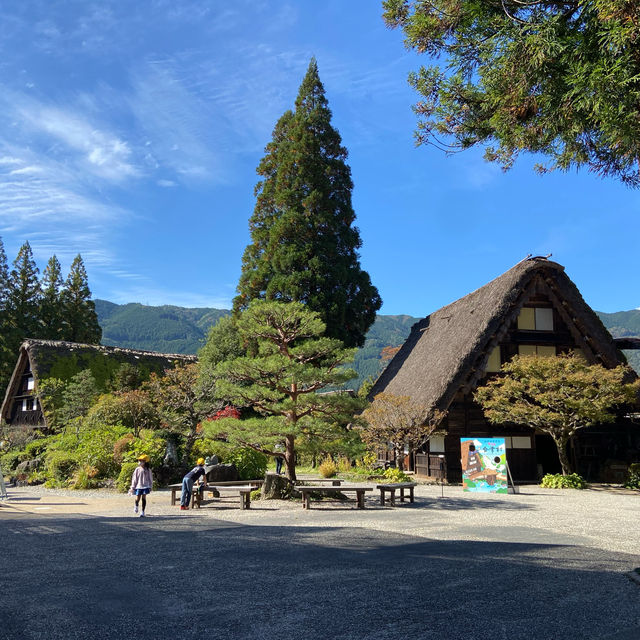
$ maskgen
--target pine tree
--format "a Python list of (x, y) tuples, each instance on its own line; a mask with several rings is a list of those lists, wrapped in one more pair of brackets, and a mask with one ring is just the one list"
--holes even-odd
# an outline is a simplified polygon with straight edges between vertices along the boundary
[(80, 254), (77, 255), (72, 264), (61, 294), (62, 306), (64, 320), (63, 331), (63, 339), (75, 342), (98, 344), (102, 336), (102, 331), (98, 321), (94, 303), (91, 298), (86, 270)]
[(358, 250), (361, 246), (359, 231), (353, 226), (355, 215), (351, 202), (352, 179), (350, 169), (346, 163), (347, 154), (338, 131), (331, 126), (331, 113), (318, 72), (316, 61), (312, 59), (296, 100), (294, 112), (286, 111), (278, 122), (257, 172), (263, 178), (256, 186), (256, 203), (250, 226), (252, 242), (245, 250), (237, 297), (234, 301), (234, 310), (238, 312), (246, 308), (252, 300), (259, 299), (302, 302), (319, 314), (326, 325), (327, 336), (341, 340), (347, 346), (361, 346), (381, 304), (381, 300), (367, 273), (360, 268)]
[[(3, 315), (5, 310), (8, 296), (9, 276), (7, 259), (2, 240), (0, 236), (0, 314)], [(2, 321), (0, 315), (0, 322)]]
[(41, 293), (38, 277), (39, 271), (34, 260), (30, 245), (27, 240), (20, 248), (9, 277), (6, 307), (6, 317), (9, 325), (8, 330), (14, 341), (19, 342), (28, 337), (38, 337), (41, 329), (41, 323), (39, 317), (39, 309)]
[(345, 436), (346, 426), (363, 407), (363, 401), (346, 393), (321, 393), (327, 389), (340, 387), (355, 376), (355, 372), (344, 367), (353, 360), (355, 349), (344, 349), (341, 341), (325, 337), (325, 326), (318, 314), (299, 302), (281, 303), (270, 301), (253, 301), (247, 310), (240, 315), (236, 323), (242, 342), (257, 343), (257, 356), (243, 356), (220, 362), (215, 371), (217, 395), (236, 406), (253, 408), (260, 417), (249, 417), (243, 420), (221, 419), (209, 423), (204, 429), (207, 434), (219, 437), (223, 434), (227, 441), (276, 457), (280, 455), (277, 445), (284, 444), (284, 458), (288, 479), (296, 481), (296, 441), (331, 441)]
[(63, 319), (61, 295), (61, 290), (63, 285), (63, 281), (61, 273), (61, 265), (54, 254), (49, 260), (45, 269), (41, 282), (41, 286), (42, 294), (40, 306), (40, 317), (43, 327), (41, 337), (52, 339), (61, 339), (63, 328)]

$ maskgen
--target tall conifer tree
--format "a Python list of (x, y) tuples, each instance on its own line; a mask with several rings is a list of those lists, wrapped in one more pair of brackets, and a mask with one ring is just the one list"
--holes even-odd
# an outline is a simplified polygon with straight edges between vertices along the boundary
[(49, 260), (43, 274), (41, 285), (42, 294), (40, 308), (40, 318), (43, 326), (42, 337), (52, 339), (60, 339), (63, 331), (63, 315), (61, 293), (63, 282), (61, 270), (61, 265), (54, 254)]
[(25, 338), (38, 337), (41, 327), (39, 316), (39, 308), (41, 293), (38, 277), (39, 271), (34, 260), (30, 245), (28, 241), (22, 245), (14, 262), (9, 278), (6, 314), (9, 325), (9, 332), (15, 334), (13, 339), (19, 342)]
[(252, 243), (245, 250), (240, 281), (233, 308), (237, 312), (245, 309), (252, 300), (259, 299), (301, 302), (320, 314), (327, 327), (325, 335), (341, 340), (347, 346), (361, 346), (381, 304), (381, 300), (366, 271), (360, 267), (358, 251), (362, 244), (358, 229), (353, 226), (355, 215), (351, 202), (352, 179), (350, 169), (346, 163), (347, 154), (338, 132), (331, 124), (331, 113), (318, 72), (316, 61), (312, 59), (296, 100), (294, 112), (286, 111), (276, 125), (265, 155), (256, 171), (263, 178), (256, 186), (256, 203), (250, 226)]
[(61, 294), (62, 305), (64, 317), (63, 339), (75, 342), (98, 344), (102, 336), (102, 331), (98, 321), (94, 303), (91, 299), (91, 293), (89, 288), (86, 270), (80, 254), (77, 255), (71, 266), (70, 271)]
[(7, 259), (2, 239), (0, 236), (0, 313), (4, 313), (6, 306), (8, 294), (9, 276)]

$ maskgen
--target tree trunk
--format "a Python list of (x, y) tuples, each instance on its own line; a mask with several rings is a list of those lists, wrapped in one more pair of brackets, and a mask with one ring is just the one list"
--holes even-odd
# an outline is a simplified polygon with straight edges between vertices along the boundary
[(286, 476), (291, 482), (295, 483), (296, 479), (295, 460), (295, 437), (292, 435), (287, 435), (285, 439), (285, 452), (284, 459), (286, 470)]
[(559, 459), (562, 469), (562, 473), (564, 476), (569, 475), (572, 473), (569, 459), (566, 452), (567, 444), (569, 439), (566, 437), (558, 437), (552, 436), (557, 447), (558, 451)]
[(289, 499), (294, 489), (294, 484), (286, 477), (273, 473), (266, 473), (261, 491), (261, 499)]

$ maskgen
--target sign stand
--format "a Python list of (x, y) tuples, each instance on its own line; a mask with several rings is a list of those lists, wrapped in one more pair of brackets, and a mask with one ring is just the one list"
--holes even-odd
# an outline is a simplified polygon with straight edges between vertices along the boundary
[(508, 486), (508, 492), (514, 494), (519, 494), (519, 488), (517, 488), (513, 480), (508, 462), (505, 461), (506, 465), (508, 480), (509, 481), (511, 486)]
[(444, 460), (445, 456), (443, 455), (439, 455), (440, 478), (441, 492), (441, 496), (443, 499), (444, 495)]

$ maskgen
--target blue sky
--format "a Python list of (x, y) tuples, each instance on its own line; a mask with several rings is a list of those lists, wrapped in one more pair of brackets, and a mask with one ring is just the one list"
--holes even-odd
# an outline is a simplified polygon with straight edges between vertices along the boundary
[(354, 181), (353, 201), (363, 242), (361, 261), (385, 300), (381, 313), (423, 316), (486, 283), (526, 256), (553, 253), (594, 309), (611, 312), (639, 307), (638, 252), (640, 193), (583, 172), (537, 176), (532, 172), (533, 159), (523, 157), (508, 174), (485, 162), (479, 149), (448, 157), (433, 148), (413, 146), (415, 96), (405, 78), (423, 59), (403, 47), (402, 34), (385, 28), (379, 2), (368, 0), (192, 2), (55, 1), (2, 3), (0, 14), (0, 232), (10, 262), (25, 239), (30, 241), (40, 268), (54, 252), (66, 271), (78, 251), (84, 258), (93, 295), (110, 301), (228, 308), (234, 294), (254, 203), (255, 170), (278, 117), (292, 105), (311, 56), (316, 57), (336, 126), (347, 148)]

